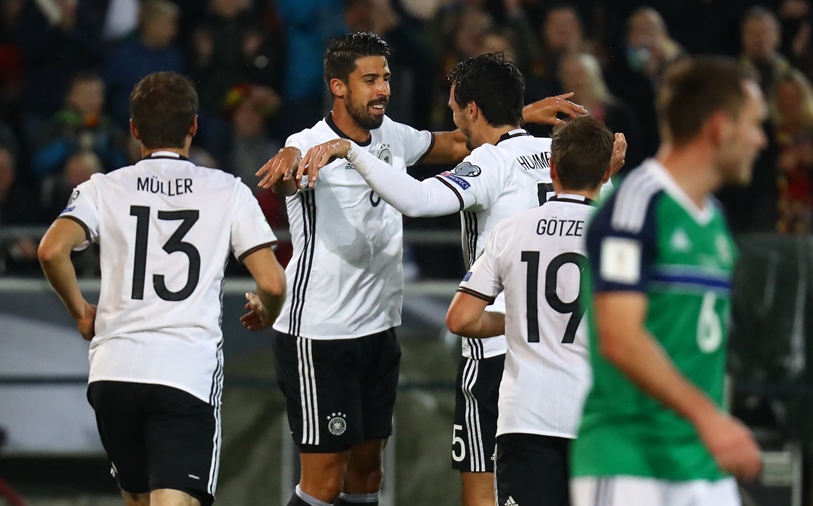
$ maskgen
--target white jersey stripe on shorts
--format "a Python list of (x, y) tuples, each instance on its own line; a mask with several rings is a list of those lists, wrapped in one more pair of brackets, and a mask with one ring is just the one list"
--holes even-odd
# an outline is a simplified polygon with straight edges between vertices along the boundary
[(466, 400), (466, 421), (470, 452), (470, 462), (472, 472), (485, 472), (485, 461), (483, 447), (482, 432), (479, 417), (479, 405), (477, 400), (472, 391), (477, 380), (479, 371), (479, 362), (476, 360), (468, 360), (464, 369), (463, 390)]
[(300, 390), (300, 394), (303, 423), (303, 427), (301, 444), (314, 444), (313, 430), (314, 420), (312, 407), (313, 403), (311, 386), (310, 361), (308, 355), (307, 339), (301, 337), (297, 337), (297, 354)]
[(217, 479), (219, 471), (220, 452), (222, 441), (221, 418), (221, 409), (220, 404), (216, 404), (214, 407), (215, 431), (213, 437), (213, 442), (212, 459), (210, 467), (210, 471), (208, 479), (207, 490), (210, 495), (215, 496), (216, 491)]

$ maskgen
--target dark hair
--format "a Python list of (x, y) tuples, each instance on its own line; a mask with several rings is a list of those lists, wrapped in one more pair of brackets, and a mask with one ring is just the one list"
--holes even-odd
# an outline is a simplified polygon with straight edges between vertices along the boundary
[(656, 108), (662, 136), (678, 146), (686, 144), (698, 135), (707, 119), (721, 110), (734, 119), (738, 117), (745, 102), (744, 80), (754, 79), (750, 73), (731, 58), (717, 56), (686, 57), (671, 65), (667, 70), (660, 84), (656, 102)]
[(771, 20), (776, 26), (779, 29), (781, 25), (778, 16), (771, 10), (761, 6), (753, 6), (748, 9), (743, 16), (741, 24), (743, 28), (745, 24), (754, 19), (759, 19), (766, 18)]
[(594, 189), (600, 185), (605, 174), (610, 165), (614, 141), (614, 137), (611, 131), (600, 121), (590, 116), (583, 116), (570, 119), (554, 129), (552, 138), (551, 155), (560, 183), (564, 189), (576, 191)]
[(458, 106), (464, 108), (473, 101), (479, 107), (490, 126), (513, 126), (522, 124), (522, 112), (524, 104), (525, 85), (523, 76), (516, 66), (499, 53), (489, 53), (466, 59), (457, 64), (448, 76), (449, 85), (454, 87), (454, 99)]
[(356, 61), (360, 58), (370, 56), (380, 56), (388, 59), (392, 53), (390, 46), (378, 36), (370, 32), (360, 32), (346, 35), (332, 40), (327, 49), (324, 56), (324, 82), (329, 86), (332, 79), (336, 78), (346, 83), (350, 74), (356, 69)]
[(185, 76), (172, 72), (158, 72), (150, 74), (137, 83), (130, 96), (130, 106), (131, 118), (138, 132), (142, 145), (150, 149), (163, 148), (183, 148), (188, 134), (197, 113), (198, 105), (198, 97), (193, 85)]

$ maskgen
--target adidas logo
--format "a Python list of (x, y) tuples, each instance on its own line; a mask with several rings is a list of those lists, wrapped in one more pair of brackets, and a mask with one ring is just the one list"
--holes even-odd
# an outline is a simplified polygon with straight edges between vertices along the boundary
[(678, 251), (689, 251), (691, 248), (691, 242), (685, 230), (681, 229), (677, 229), (672, 236), (670, 240), (670, 245), (673, 250)]
[(512, 498), (514, 497), (509, 496), (504, 506), (518, 506), (518, 503)]

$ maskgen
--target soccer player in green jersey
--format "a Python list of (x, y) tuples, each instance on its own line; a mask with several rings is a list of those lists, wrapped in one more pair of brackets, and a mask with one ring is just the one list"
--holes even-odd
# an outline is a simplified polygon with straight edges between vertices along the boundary
[(767, 142), (762, 126), (767, 109), (757, 83), (731, 59), (706, 57), (683, 60), (670, 67), (659, 88), (657, 108), (663, 143), (657, 155), (632, 172), (596, 214), (586, 234), (591, 276), (585, 276), (588, 311), (593, 385), (586, 400), (579, 432), (571, 453), (573, 506), (601, 505), (606, 506), (724, 506), (741, 504), (732, 474), (745, 479), (756, 477), (761, 469), (759, 449), (749, 429), (725, 413), (722, 406), (730, 298), (730, 280), (737, 254), (722, 213), (710, 193), (727, 183), (748, 184), (754, 159)]

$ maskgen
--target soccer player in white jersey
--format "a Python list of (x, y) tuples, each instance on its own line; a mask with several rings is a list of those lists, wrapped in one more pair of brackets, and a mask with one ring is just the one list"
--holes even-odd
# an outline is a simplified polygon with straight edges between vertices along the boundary
[[(299, 190), (301, 179), (293, 177), (302, 156), (312, 147), (338, 137), (354, 140), (361, 149), (396, 174), (421, 161), (456, 164), (469, 153), (464, 134), (458, 131), (434, 133), (419, 131), (389, 119), (384, 113), (390, 94), (387, 44), (372, 33), (356, 33), (336, 40), (327, 48), (324, 65), (325, 79), (333, 98), (332, 112), (321, 122), (287, 139), (286, 148), (257, 173), (265, 176), (259, 183), (286, 195), (294, 252), (286, 273), (291, 293), (274, 328), (280, 332), (275, 341), (278, 378), (286, 399), (292, 435), (300, 451), (301, 479), (289, 505), (356, 504), (377, 505), (382, 477), (383, 449), (391, 432), (400, 358), (399, 348), (393, 329), (400, 324), (403, 294), (401, 214), (378, 196), (346, 160), (335, 160), (321, 169), (319, 184)], [(558, 96), (525, 107), (527, 121), (556, 123), (556, 111), (576, 115), (582, 110)]]
[[(198, 96), (189, 80), (175, 73), (161, 72), (144, 77), (131, 93), (131, 132), (141, 143), (142, 161), (106, 174), (97, 174), (75, 189), (66, 208), (49, 228), (39, 247), (39, 258), (45, 274), (69, 310), (84, 338), (90, 342), (89, 401), (95, 411), (99, 432), (127, 506), (208, 506), (214, 501), (221, 445), (220, 407), (223, 382), (223, 337), (220, 325), (222, 311), (221, 298), (225, 264), (230, 252), (243, 262), (257, 282), (257, 294), (246, 294), (248, 312), (241, 320), (250, 331), (269, 327), (280, 312), (285, 293), (285, 278), (270, 246), (277, 242), (249, 188), (237, 178), (218, 170), (196, 166), (186, 158), (197, 127)], [(89, 304), (81, 294), (69, 254), (94, 242), (101, 247), (101, 287), (98, 306)]]
[[(524, 88), (524, 79), (516, 67), (499, 55), (487, 54), (462, 61), (450, 74), (451, 87), (449, 102), (456, 124), (466, 137), (468, 147), (475, 149), (454, 170), (420, 182), (405, 173), (394, 171), (375, 157), (346, 140), (336, 140), (314, 147), (302, 160), (300, 172), (307, 170), (312, 180), (320, 167), (335, 157), (346, 158), (382, 200), (408, 216), (438, 216), (461, 211), (464, 257), (468, 267), (480, 255), (486, 238), (499, 221), (520, 211), (538, 206), (553, 194), (550, 176), (550, 139), (533, 137), (521, 129)], [(453, 433), (452, 466), (462, 473), (464, 506), (484, 506), (494, 504), (492, 457), (497, 426), (497, 402), (506, 346), (503, 337), (488, 340), (464, 339), (462, 354), (457, 376), (457, 396)], [(626, 145), (622, 134), (617, 135), (615, 167), (622, 167)], [(504, 306), (501, 296), (490, 310), (502, 311)]]
[[(497, 505), (569, 506), (568, 455), (570, 440), (576, 437), (582, 406), (591, 378), (583, 307), (579, 303), (581, 274), (587, 262), (583, 235), (601, 186), (609, 177), (613, 135), (600, 121), (589, 116), (570, 120), (554, 130), (550, 173), (556, 195), (540, 207), (524, 211), (500, 222), (486, 241), (484, 250), (462, 282), (447, 313), (447, 325), (452, 332), (472, 338), (483, 338), (505, 334), (508, 348), (500, 387), (495, 469)], [(505, 314), (485, 310), (501, 292), (505, 294)]]

